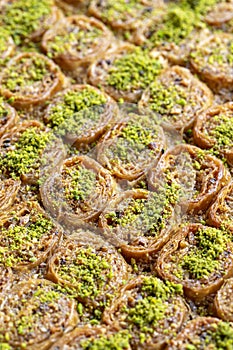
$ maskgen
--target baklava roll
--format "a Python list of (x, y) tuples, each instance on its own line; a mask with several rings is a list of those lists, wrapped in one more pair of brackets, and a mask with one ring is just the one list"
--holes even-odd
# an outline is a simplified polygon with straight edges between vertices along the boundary
[(195, 144), (202, 148), (207, 149), (216, 156), (226, 160), (229, 165), (233, 167), (233, 103), (230, 102), (222, 105), (218, 105), (208, 109), (207, 111), (200, 114), (197, 118), (193, 132), (193, 135)]
[(120, 248), (122, 254), (129, 260), (132, 258), (137, 259), (147, 259), (149, 255), (158, 251), (168, 241), (170, 228), (177, 219), (174, 209), (178, 195), (176, 187), (160, 186), (155, 193), (139, 189), (126, 191), (114, 197), (110, 202), (99, 218), (99, 225), (103, 230), (104, 237), (111, 243)]
[(222, 188), (213, 204), (210, 207), (208, 211), (207, 222), (211, 225), (217, 227), (217, 228), (224, 227), (232, 232), (233, 232), (233, 223), (232, 219), (233, 215), (233, 182), (232, 180), (229, 184)]
[(76, 309), (76, 305), (75, 301), (62, 294), (57, 288), (55, 284), (43, 279), (30, 279), (16, 284), (9, 292), (4, 295), (4, 304), (2, 302), (0, 314), (1, 327), (0, 332), (1, 342), (5, 344), (7, 349), (46, 350), (65, 333), (73, 329), (78, 321), (78, 315)]
[(197, 213), (206, 210), (214, 199), (221, 188), (228, 183), (230, 176), (225, 168), (223, 163), (217, 158), (206, 153), (197, 147), (186, 144), (178, 145), (165, 152), (158, 163), (157, 167), (151, 169), (149, 176), (149, 183), (153, 188), (158, 182), (161, 177), (163, 177), (165, 182), (175, 184), (179, 186), (181, 191), (179, 203), (184, 210), (193, 213)]
[(183, 284), (184, 292), (190, 299), (199, 300), (218, 290), (226, 279), (233, 276), (233, 244), (229, 232), (227, 231), (205, 226), (201, 224), (187, 224), (173, 230), (172, 237), (160, 252), (156, 265), (156, 270), (161, 278), (176, 283)]
[(124, 0), (118, 0), (117, 2), (113, 0), (105, 0), (101, 1), (96, 0), (92, 1), (88, 10), (88, 13), (99, 19), (110, 26), (114, 29), (121, 30), (130, 30), (135, 29), (144, 24), (149, 18), (153, 18), (156, 14), (159, 9), (164, 7), (163, 0), (133, 0), (128, 1)]
[(217, 32), (213, 34), (208, 36), (197, 44), (196, 48), (192, 50), (190, 55), (191, 59), (190, 60), (191, 66), (195, 73), (196, 73), (216, 92), (223, 88), (231, 89), (233, 81), (233, 72), (232, 68), (233, 56), (232, 52), (233, 52), (232, 46), (233, 38), (233, 34), (227, 33)]
[[(46, 151), (50, 149), (53, 146), (58, 148), (61, 142), (57, 139), (55, 137), (52, 132), (45, 128), (44, 125), (37, 121), (33, 120), (29, 121), (25, 121), (17, 125), (13, 128), (0, 139), (0, 156), (1, 176), (5, 178), (12, 178), (15, 180), (21, 179), (23, 183), (30, 184), (37, 184), (41, 173), (42, 164), (45, 166), (49, 152), (46, 155)], [(49, 159), (55, 165), (57, 158)]]
[(95, 220), (105, 208), (114, 192), (114, 182), (110, 174), (98, 163), (93, 159), (86, 156), (74, 156), (60, 163), (58, 168), (54, 168), (54, 173), (42, 184), (41, 189), (42, 200), (45, 207), (48, 210), (62, 223), (71, 227), (78, 227), (85, 222), (89, 222)]
[(46, 277), (50, 280), (60, 285), (65, 290), (70, 291), (77, 300), (84, 305), (91, 307), (95, 310), (95, 314), (101, 316), (102, 311), (117, 294), (119, 289), (129, 278), (130, 267), (125, 261), (119, 252), (102, 240), (102, 247), (100, 244), (100, 238), (97, 231), (96, 239), (97, 245), (95, 243), (89, 244), (88, 239), (88, 232), (86, 242), (85, 242), (80, 232), (78, 234), (74, 234), (66, 238), (59, 247), (48, 263), (48, 269)]
[(152, 82), (142, 95), (141, 99), (139, 102), (139, 108), (141, 112), (147, 113), (151, 112), (155, 114), (162, 125), (166, 128), (174, 128), (178, 130), (186, 131), (192, 127), (197, 115), (209, 107), (213, 101), (213, 95), (210, 89), (203, 83), (193, 76), (189, 70), (185, 68), (177, 66), (174, 66), (168, 69)]
[(144, 51), (139, 47), (129, 44), (122, 44), (114, 50), (108, 52), (90, 66), (88, 73), (89, 82), (94, 86), (101, 87), (111, 96), (116, 100), (123, 100), (127, 102), (137, 102), (140, 98), (142, 93), (150, 83), (154, 81), (155, 77), (166, 67), (167, 63), (158, 52), (152, 55), (149, 51)]
[(118, 124), (108, 132), (97, 146), (97, 160), (105, 167), (109, 170), (111, 174), (121, 179), (134, 180), (146, 173), (147, 169), (153, 165), (156, 166), (157, 163), (166, 145), (165, 136), (162, 129), (158, 124), (157, 120), (145, 115), (141, 115), (129, 113), (123, 122)]
[(20, 45), (26, 42), (35, 41), (39, 41), (44, 33), (48, 28), (56, 23), (59, 18), (63, 17), (61, 11), (55, 6), (53, 0), (42, 0), (38, 2), (37, 0), (27, 0), (25, 3), (25, 0), (6, 0), (1, 8), (0, 22), (4, 28), (8, 31), (13, 38), (16, 45)]
[(104, 54), (113, 41), (113, 35), (107, 27), (98, 20), (84, 16), (76, 16), (74, 15), (63, 19), (56, 23), (54, 27), (45, 33), (42, 42), (42, 47), (49, 57), (53, 59), (61, 68), (78, 72), (81, 74), (86, 70), (90, 63)]
[(183, 323), (186, 319), (188, 315), (188, 310), (182, 295), (182, 286), (174, 283), (166, 282), (152, 276), (140, 276), (128, 282), (120, 291), (120, 296), (113, 301), (109, 308), (106, 309), (103, 315), (103, 321), (118, 330), (126, 330), (130, 333), (131, 337), (129, 341), (133, 349), (155, 349), (157, 350), (164, 349), (170, 338), (179, 331)]
[(3, 97), (10, 100), (12, 105), (18, 108), (29, 108), (35, 105), (42, 104), (49, 100), (54, 94), (62, 88), (64, 78), (58, 66), (44, 55), (33, 52), (21, 53), (10, 60), (8, 64), (1, 73), (0, 78), (1, 87), (0, 90)]
[(119, 331), (118, 332), (110, 329), (102, 325), (101, 327), (96, 326), (91, 328), (87, 326), (75, 328), (73, 331), (66, 334), (51, 347), (50, 350), (62, 350), (66, 349), (73, 350), (85, 350), (106, 349), (131, 350), (129, 339), (132, 338), (127, 330)]
[(32, 269), (37, 266), (48, 258), (54, 250), (58, 243), (62, 235), (61, 229), (56, 225), (36, 202), (29, 202), (25, 204), (23, 203), (10, 209), (4, 216), (0, 218), (0, 264), (6, 267), (11, 267), (20, 271)]
[(12, 270), (10, 267), (0, 266), (0, 295), (1, 295), (7, 291), (7, 290), (11, 289), (12, 275), (13, 275)]
[(220, 2), (215, 4), (208, 12), (205, 17), (205, 22), (215, 30), (223, 30), (221, 31), (232, 33), (233, 31), (233, 3), (231, 2), (227, 2), (223, 1), (225, 2)]
[(194, 11), (187, 7), (185, 8), (173, 3), (169, 3), (167, 9), (164, 9), (157, 18), (147, 22), (144, 26), (139, 26), (134, 36), (134, 43), (141, 46), (145, 46), (149, 49), (155, 49), (161, 52), (163, 56), (167, 58), (172, 64), (184, 65), (187, 61), (190, 51), (200, 39), (205, 31), (200, 30), (203, 26), (199, 22)]
[(225, 321), (232, 322), (233, 322), (233, 278), (228, 278), (224, 283), (222, 287), (218, 291), (214, 300), (214, 305), (215, 311), (218, 317)]
[(10, 130), (15, 124), (18, 120), (18, 116), (16, 110), (7, 103), (1, 100), (0, 101), (0, 138)]
[(75, 85), (57, 94), (46, 109), (44, 115), (44, 121), (56, 134), (60, 135), (68, 142), (78, 148), (84, 145), (90, 144), (98, 139), (115, 121), (118, 115), (118, 107), (114, 100), (109, 96), (95, 87), (88, 85)]
[(167, 350), (181, 350), (188, 349), (192, 350), (213, 349), (231, 349), (233, 345), (233, 331), (232, 324), (227, 322), (222, 321), (217, 318), (211, 317), (197, 317), (188, 323), (185, 327), (179, 334), (171, 343), (167, 348)]

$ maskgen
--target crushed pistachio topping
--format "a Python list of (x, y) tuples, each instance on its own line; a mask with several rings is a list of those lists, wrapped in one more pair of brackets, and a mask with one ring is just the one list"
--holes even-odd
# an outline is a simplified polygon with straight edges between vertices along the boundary
[(22, 133), (17, 141), (14, 145), (14, 149), (10, 150), (4, 154), (2, 154), (0, 158), (0, 162), (1, 172), (8, 174), (14, 179), (18, 179), (22, 174), (27, 174), (33, 171), (37, 172), (41, 164), (41, 156), (43, 152), (47, 145), (51, 142), (53, 138), (53, 134), (49, 132), (42, 131), (35, 127), (30, 127)]
[(33, 0), (18, 0), (6, 5), (5, 10), (0, 17), (0, 21), (4, 24), (4, 28), (8, 31), (15, 41), (16, 45), (20, 45), (24, 40), (29, 38), (35, 31), (41, 29), (42, 22), (49, 16), (51, 12), (51, 8), (53, 4), (53, 0), (39, 0), (41, 1)]
[(174, 43), (178, 45), (182, 41), (189, 37), (195, 26), (198, 26), (198, 22), (194, 12), (188, 9), (183, 9), (177, 6), (170, 6), (166, 14), (163, 19), (162, 23), (156, 24), (154, 30), (151, 28), (150, 34), (148, 38), (149, 42), (153, 43), (154, 47), (160, 45), (164, 42), (169, 42)]
[(67, 255), (65, 258), (65, 262), (61, 257), (59, 268), (57, 272), (60, 277), (65, 281), (72, 284), (76, 289), (78, 296), (82, 298), (89, 298), (94, 299), (101, 294), (101, 292), (106, 286), (110, 279), (113, 278), (112, 273), (112, 268), (109, 262), (104, 258), (100, 255), (96, 254), (91, 248), (76, 249), (75, 258)]
[(155, 237), (166, 227), (173, 212), (173, 206), (178, 202), (180, 193), (180, 187), (174, 183), (166, 184), (155, 193), (151, 193), (148, 199), (131, 199), (125, 200), (124, 207), (123, 209), (112, 211), (106, 214), (106, 218), (109, 226), (113, 228), (119, 225), (127, 231), (134, 232), (131, 236), (134, 236), (136, 231), (138, 236), (143, 235), (149, 237)]
[(3, 99), (1, 97), (0, 99), (0, 126), (5, 124), (6, 120), (7, 120), (6, 118), (9, 112), (4, 105)]
[(0, 54), (5, 53), (3, 52), (7, 51), (9, 44), (9, 37), (10, 37), (9, 33), (6, 29), (1, 27), (0, 30)]
[(42, 57), (35, 56), (35, 57), (32, 56), (28, 57), (23, 57), (10, 66), (6, 67), (4, 71), (4, 75), (2, 81), (2, 85), (6, 88), (15, 93), (22, 93), (26, 88), (29, 90), (24, 93), (28, 94), (30, 90), (29, 87), (33, 87), (38, 91), (38, 84), (42, 84), (46, 76), (50, 76), (51, 74), (48, 66), (48, 62)]
[(137, 0), (117, 0), (119, 1), (111, 0), (107, 0), (103, 2), (105, 3), (101, 3), (101, 18), (105, 21), (112, 22), (122, 20), (120, 21), (125, 21), (129, 18), (142, 19), (144, 19), (151, 16), (153, 11), (153, 7), (143, 4), (143, 1)]
[(126, 320), (129, 325), (128, 329), (133, 333), (136, 326), (140, 332), (140, 342), (143, 343), (148, 339), (149, 334), (152, 334), (157, 326), (159, 321), (163, 319), (167, 311), (168, 305), (167, 300), (169, 303), (174, 296), (182, 295), (183, 291), (181, 285), (168, 282), (164, 282), (157, 278), (151, 276), (149, 277), (145, 277), (140, 291), (140, 298), (135, 299), (134, 303), (130, 302), (130, 305), (123, 305), (122, 312), (127, 313)]
[(101, 336), (93, 340), (93, 339), (81, 341), (81, 348), (84, 350), (101, 350), (105, 349), (112, 350), (124, 350), (129, 348), (130, 344), (129, 340), (133, 337), (129, 334), (129, 332), (125, 330), (124, 331), (120, 331), (114, 334), (112, 334), (108, 336), (101, 335)]
[(187, 350), (197, 350), (201, 348), (209, 348), (212, 350), (228, 350), (232, 348), (233, 346), (233, 329), (231, 324), (227, 322), (221, 321), (219, 323), (210, 325), (210, 329), (205, 330), (201, 333), (196, 336), (194, 335), (192, 338), (192, 342), (189, 344), (184, 344), (184, 349)]
[(100, 29), (93, 27), (89, 29), (85, 30), (81, 30), (76, 26), (70, 27), (72, 28), (67, 28), (67, 32), (65, 34), (57, 35), (47, 42), (48, 56), (52, 58), (64, 53), (77, 54), (84, 56), (88, 54), (89, 50), (92, 46), (97, 44), (103, 33)]
[[(227, 244), (229, 241), (229, 235), (225, 232), (219, 229), (209, 227), (205, 227), (198, 230), (195, 234), (195, 246), (192, 246), (188, 254), (183, 257), (181, 262), (179, 262), (179, 269), (178, 275), (179, 275), (188, 271), (190, 275), (190, 278), (197, 279), (206, 278), (212, 273), (220, 267), (221, 261), (219, 258), (223, 252), (227, 249)], [(182, 276), (179, 277), (183, 278)], [(183, 272), (180, 271), (183, 270)]]
[(67, 168), (65, 169), (66, 177), (66, 178), (70, 179), (68, 187), (66, 189), (66, 196), (72, 200), (79, 201), (83, 201), (89, 197), (92, 194), (96, 187), (96, 173), (91, 170), (85, 168), (81, 166), (77, 166), (75, 169), (71, 169)]
[(91, 87), (88, 87), (80, 91), (73, 91), (71, 90), (65, 93), (61, 100), (52, 107), (49, 112), (49, 126), (53, 128), (58, 134), (63, 135), (68, 132), (76, 134), (81, 134), (87, 130), (95, 125), (97, 125), (104, 110), (104, 105), (107, 101), (106, 97)]
[(133, 51), (125, 54), (120, 57), (115, 59), (112, 65), (108, 71), (108, 75), (106, 81), (108, 85), (112, 86), (118, 90), (124, 90), (122, 91), (145, 89), (154, 79), (161, 71), (163, 67), (161, 63), (158, 58), (153, 58), (147, 51), (143, 51), (141, 48), (137, 48)]
[(37, 253), (36, 251), (40, 245), (40, 241), (43, 236), (48, 234), (49, 231), (51, 231), (53, 225), (51, 221), (43, 217), (42, 214), (37, 214), (33, 221), (24, 226), (19, 223), (13, 226), (6, 229), (5, 227), (0, 228), (1, 237), (0, 242), (1, 242), (0, 251), (0, 264), (11, 267), (15, 266), (19, 263), (31, 263), (37, 261)]
[(219, 0), (181, 0), (181, 6), (184, 8), (189, 8), (191, 9), (197, 14), (203, 15), (206, 14), (209, 9), (217, 3), (221, 1)]
[(165, 86), (165, 85), (158, 81), (154, 81), (149, 87), (150, 97), (148, 103), (149, 107), (155, 112), (162, 116), (163, 118), (168, 119), (172, 118), (174, 121), (178, 121), (180, 117), (180, 112), (181, 114), (183, 109), (188, 103), (192, 104), (192, 101), (188, 101), (187, 98), (189, 97), (187, 91), (179, 85), (173, 84), (169, 84), (169, 86)]
[(13, 350), (13, 349), (9, 344), (5, 343), (0, 343), (0, 349), (3, 350)]

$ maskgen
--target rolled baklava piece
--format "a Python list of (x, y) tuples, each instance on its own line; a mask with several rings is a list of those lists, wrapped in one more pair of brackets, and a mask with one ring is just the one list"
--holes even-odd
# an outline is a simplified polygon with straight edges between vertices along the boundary
[(231, 349), (233, 345), (233, 328), (231, 323), (221, 321), (220, 319), (212, 317), (198, 317), (187, 323), (185, 327), (179, 334), (171, 343), (167, 348), (167, 350), (181, 350), (188, 349), (192, 350), (211, 349)]
[(121, 255), (114, 247), (112, 247), (102, 240), (102, 247), (100, 244), (100, 238), (97, 234), (96, 238), (97, 246), (93, 243), (90, 245), (87, 238), (85, 243), (83, 237), (78, 233), (72, 235), (63, 240), (59, 247), (48, 263), (48, 271), (46, 277), (50, 280), (60, 285), (65, 291), (70, 292), (83, 305), (93, 309), (93, 312), (100, 317), (104, 309), (109, 303), (118, 293), (119, 288), (126, 282), (129, 277), (130, 268)]
[(165, 136), (162, 129), (158, 124), (157, 120), (145, 115), (140, 115), (131, 113), (126, 117), (124, 122), (118, 124), (106, 134), (99, 144), (97, 144), (97, 160), (105, 167), (109, 170), (111, 174), (121, 179), (132, 180), (136, 179), (146, 173), (147, 169), (153, 165), (156, 166), (157, 163), (166, 145)]
[(232, 64), (233, 60), (233, 48), (233, 34), (228, 33), (217, 32), (208, 36), (204, 39), (199, 42), (196, 47), (192, 51), (190, 55), (191, 57), (190, 61), (192, 68), (201, 78), (203, 80), (215, 91), (217, 92), (221, 89), (225, 88), (230, 89), (232, 88), (233, 78)]
[(30, 279), (14, 285), (10, 291), (4, 295), (4, 302), (1, 307), (0, 318), (2, 326), (0, 332), (1, 343), (5, 343), (6, 349), (46, 350), (65, 333), (73, 329), (76, 325), (78, 321), (78, 315), (76, 309), (76, 302), (63, 294), (57, 289), (56, 285), (44, 279)]
[(211, 104), (213, 100), (213, 95), (210, 89), (203, 83), (193, 76), (189, 70), (185, 68), (177, 66), (174, 66), (168, 69), (152, 82), (142, 95), (141, 99), (139, 102), (139, 108), (141, 112), (148, 113), (154, 113), (163, 127), (168, 128), (174, 128), (177, 130), (185, 131), (191, 128), (198, 114), (207, 109)]
[(54, 4), (54, 0), (42, 0), (38, 2), (37, 0), (27, 0), (26, 2), (23, 0), (9, 0), (4, 2), (3, 6), (1, 7), (0, 22), (4, 28), (8, 31), (13, 38), (16, 45), (20, 45), (26, 42), (35, 41), (39, 41), (44, 33), (48, 28), (56, 23), (58, 19), (62, 17), (62, 13)]
[(218, 317), (225, 321), (232, 322), (233, 322), (233, 305), (232, 301), (233, 297), (233, 278), (230, 278), (225, 281), (223, 285), (219, 290), (216, 295), (214, 302), (215, 311)]
[(222, 105), (218, 105), (208, 109), (207, 111), (200, 114), (197, 118), (193, 132), (194, 141), (198, 146), (202, 148), (207, 149), (216, 156), (226, 160), (229, 165), (233, 167), (233, 103), (230, 102)]
[(135, 29), (142, 25), (150, 18), (154, 18), (158, 10), (164, 7), (164, 3), (163, 0), (133, 0), (128, 1), (124, 0), (120, 0), (116, 2), (113, 0), (105, 0), (101, 1), (96, 0), (92, 1), (88, 10), (88, 13), (99, 19), (110, 26), (114, 29), (121, 30), (130, 30)]
[(221, 31), (232, 33), (233, 27), (233, 3), (231, 2), (224, 2), (226, 1), (217, 3), (213, 6), (212, 6), (208, 12), (205, 17), (205, 22), (209, 25), (215, 30), (223, 30)]
[(75, 85), (57, 94), (46, 109), (44, 115), (44, 122), (57, 134), (63, 137), (68, 142), (78, 148), (79, 148), (83, 145), (87, 145), (97, 140), (115, 121), (118, 115), (118, 107), (114, 100), (109, 96), (95, 87), (88, 85)]
[(131, 336), (129, 341), (133, 349), (164, 349), (169, 339), (177, 333), (188, 316), (188, 310), (182, 295), (182, 286), (178, 284), (168, 282), (164, 282), (158, 278), (151, 276), (140, 276), (128, 282), (120, 291), (120, 296), (113, 301), (109, 308), (106, 309), (103, 315), (103, 320), (109, 325), (119, 330), (127, 330)]
[(167, 66), (166, 62), (158, 52), (152, 55), (149, 51), (144, 51), (139, 47), (129, 44), (122, 44), (114, 50), (108, 52), (103, 56), (95, 61), (90, 67), (88, 73), (88, 77), (91, 84), (98, 87), (102, 87), (106, 92), (116, 100), (122, 99), (127, 102), (136, 103), (140, 98), (142, 93), (150, 83), (154, 81), (155, 77)]
[(169, 242), (164, 246), (159, 255), (156, 265), (156, 269), (160, 277), (168, 281), (182, 284), (186, 295), (191, 299), (196, 300), (200, 300), (210, 294), (216, 292), (227, 278), (233, 276), (233, 246), (230, 235), (228, 231), (201, 225), (202, 224), (185, 224), (179, 228), (175, 229)]
[(87, 326), (75, 328), (73, 331), (66, 334), (51, 347), (50, 350), (64, 350), (67, 346), (67, 349), (72, 350), (84, 350), (107, 349), (131, 350), (130, 341), (131, 336), (127, 330), (120, 331), (112, 330), (102, 325), (101, 327), (97, 326), (89, 327)]
[(41, 186), (41, 194), (43, 203), (46, 209), (50, 211), (52, 215), (56, 216), (58, 221), (70, 227), (78, 227), (85, 222), (90, 222), (98, 218), (100, 214), (106, 206), (114, 192), (114, 182), (109, 172), (93, 159), (86, 156), (75, 156), (60, 163), (59, 167), (54, 167), (54, 172)]
[(161, 177), (164, 179), (165, 183), (177, 185), (180, 187), (180, 197), (179, 204), (186, 212), (196, 213), (207, 209), (216, 196), (220, 189), (229, 181), (230, 177), (223, 164), (219, 159), (206, 153), (197, 147), (191, 145), (183, 144), (174, 147), (165, 152), (158, 163), (157, 167), (151, 169), (149, 176), (149, 182), (152, 188), (159, 182)]
[[(12, 275), (13, 275), (12, 270), (10, 267), (0, 266), (0, 294), (2, 297), (7, 290), (11, 289)], [(1, 298), (0, 296), (0, 302), (2, 302)]]
[(209, 224), (218, 228), (223, 227), (224, 227), (232, 232), (233, 230), (233, 223), (232, 219), (233, 213), (233, 182), (232, 180), (229, 184), (222, 188), (213, 204), (210, 207), (208, 211), (208, 224)]
[(60, 67), (66, 70), (75, 70), (81, 74), (84, 72), (93, 60), (97, 59), (104, 54), (112, 42), (113, 38), (112, 34), (108, 28), (98, 20), (84, 16), (77, 16), (73, 16), (67, 17), (61, 20), (43, 36), (42, 47), (49, 57), (53, 59)]
[(3, 70), (0, 76), (1, 89), (1, 93), (4, 98), (9, 99), (12, 105), (18, 108), (28, 109), (35, 105), (42, 104), (49, 100), (56, 92), (60, 90), (63, 84), (64, 77), (59, 68), (54, 62), (43, 55), (33, 52), (29, 52), (20, 54), (11, 59), (8, 64)]
[(144, 26), (138, 26), (137, 30), (134, 36), (134, 42), (138, 45), (145, 46), (149, 49), (156, 49), (160, 51), (164, 57), (165, 57), (173, 64), (184, 65), (187, 61), (191, 49), (202, 36), (205, 31), (203, 32), (199, 29), (203, 27), (198, 19), (194, 11), (188, 7), (184, 7), (170, 2), (167, 7), (160, 14), (155, 20), (153, 18), (146, 22)]
[(54, 250), (60, 240), (62, 233), (61, 228), (53, 222), (36, 201), (27, 203), (22, 203), (19, 205), (11, 208), (0, 220), (0, 264), (6, 267), (10, 267), (21, 271), (31, 269), (37, 266), (48, 258)]
[[(13, 128), (0, 139), (0, 157), (1, 175), (5, 178), (12, 178), (15, 180), (21, 179), (23, 183), (30, 184), (37, 184), (40, 176), (42, 165), (45, 166), (48, 161), (48, 156), (47, 151), (54, 146), (54, 148), (59, 147), (60, 141), (56, 139), (52, 132), (45, 128), (40, 122), (33, 120), (29, 121), (25, 121), (17, 125)], [(51, 164), (55, 165), (57, 159), (49, 159)], [(56, 149), (54, 151), (55, 154)]]
[(114, 197), (110, 202), (99, 218), (99, 225), (103, 230), (104, 237), (110, 242), (120, 248), (123, 255), (128, 259), (147, 259), (148, 256), (158, 251), (168, 241), (169, 237), (170, 228), (178, 219), (174, 210), (178, 196), (177, 188), (166, 185), (158, 187), (156, 192), (151, 192), (139, 189), (126, 191)]

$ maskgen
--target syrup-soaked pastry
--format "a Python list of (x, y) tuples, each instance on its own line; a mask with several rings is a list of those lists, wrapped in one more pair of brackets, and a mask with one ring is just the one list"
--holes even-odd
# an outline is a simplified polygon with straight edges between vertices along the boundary
[(18, 120), (18, 116), (15, 109), (12, 107), (7, 103), (0, 99), (0, 137), (1, 137), (15, 125)]
[(12, 105), (18, 108), (28, 108), (32, 106), (44, 103), (62, 88), (64, 78), (58, 66), (44, 55), (33, 52), (33, 53), (28, 52), (20, 54), (11, 59), (0, 75), (0, 83), (1, 85), (0, 90), (3, 97), (10, 100)]
[(210, 108), (205, 112), (201, 113), (197, 118), (193, 132), (193, 135), (195, 144), (204, 149), (209, 149), (211, 153), (218, 157), (223, 158), (227, 161), (230, 166), (233, 166), (233, 103), (226, 103), (226, 104), (214, 106)]
[[(52, 132), (45, 128), (43, 124), (35, 120), (25, 121), (17, 125), (13, 128), (0, 139), (0, 156), (1, 176), (4, 178), (12, 178), (15, 180), (21, 179), (23, 183), (30, 184), (37, 184), (40, 175), (40, 171), (43, 161), (46, 163), (46, 156), (45, 151), (49, 148), (53, 141), (54, 147), (59, 147), (59, 140), (55, 138)], [(56, 156), (53, 160), (53, 166), (56, 162)]]
[[(95, 315), (100, 317), (104, 309), (118, 292), (119, 288), (126, 282), (129, 277), (130, 267), (125, 261), (119, 252), (115, 248), (100, 240), (97, 231), (96, 244), (92, 242), (88, 243), (88, 233), (81, 234), (80, 230), (76, 233), (66, 238), (59, 247), (48, 263), (48, 270), (46, 278), (60, 285), (65, 290), (73, 295), (79, 302), (93, 310)], [(84, 238), (86, 234), (86, 241)]]
[(0, 294), (10, 289), (11, 289), (12, 273), (12, 269), (9, 267), (0, 266)]
[(159, 9), (164, 7), (164, 4), (162, 0), (129, 0), (131, 1), (121, 0), (117, 1), (111, 0), (105, 0), (101, 1), (96, 0), (92, 1), (88, 10), (89, 14), (90, 14), (99, 19), (113, 28), (119, 30), (126, 30), (135, 29), (139, 26), (143, 25), (149, 18), (153, 19)]
[(12, 179), (5, 179), (7, 180), (0, 181), (0, 216), (6, 212), (15, 202), (16, 198), (21, 186), (21, 182), (16, 180), (16, 181)]
[(233, 320), (233, 305), (232, 301), (233, 295), (233, 278), (228, 278), (224, 283), (222, 287), (218, 291), (214, 300), (214, 305), (217, 316), (225, 321), (228, 321), (232, 322)]
[(232, 33), (233, 31), (233, 3), (231, 2), (222, 2), (218, 3), (210, 9), (205, 17), (205, 19), (206, 23), (215, 29), (225, 31), (223, 32), (228, 32)]
[(193, 10), (188, 7), (184, 8), (171, 2), (167, 7), (167, 8), (160, 12), (156, 19), (152, 19), (143, 26), (138, 26), (133, 38), (134, 43), (141, 46), (145, 46), (150, 49), (157, 48), (171, 63), (183, 65), (187, 60), (190, 51), (196, 43), (202, 37), (204, 32), (203, 25), (200, 26), (199, 20)]
[(72, 227), (76, 227), (85, 222), (91, 221), (97, 218), (108, 203), (114, 191), (114, 182), (109, 172), (93, 159), (86, 156), (74, 156), (60, 163), (58, 168), (54, 168), (54, 171), (48, 179), (42, 184), (41, 189), (42, 200), (45, 207), (48, 210), (62, 223)]
[(139, 103), (139, 109), (145, 113), (151, 111), (156, 114), (161, 123), (165, 127), (171, 127), (180, 130), (187, 130), (191, 128), (197, 115), (210, 106), (213, 100), (213, 95), (207, 86), (194, 77), (188, 69), (177, 66), (173, 66), (167, 70), (151, 83), (149, 87), (144, 92)]
[(168, 340), (179, 331), (188, 314), (188, 310), (182, 297), (182, 286), (174, 283), (166, 282), (152, 276), (138, 276), (127, 283), (120, 291), (120, 296), (113, 301), (109, 308), (106, 309), (103, 315), (104, 322), (118, 330), (126, 330), (131, 334), (130, 343), (133, 349), (164, 349)]
[(213, 204), (210, 207), (208, 211), (207, 221), (208, 223), (209, 224), (218, 228), (223, 227), (227, 228), (228, 230), (233, 231), (233, 223), (232, 219), (233, 215), (233, 182), (232, 180), (229, 184), (222, 188)]
[(69, 298), (57, 290), (56, 285), (44, 279), (32, 279), (15, 284), (9, 292), (1, 295), (1, 299), (2, 303), (0, 313), (0, 319), (1, 323), (0, 332), (0, 341), (6, 346), (5, 349), (15, 349), (44, 350), (49, 349), (52, 344), (57, 340), (66, 332), (73, 329), (77, 323), (78, 317), (75, 301)]
[(64, 69), (71, 70), (76, 70), (80, 75), (82, 71), (87, 69), (90, 63), (106, 52), (113, 39), (112, 34), (104, 24), (96, 19), (79, 15), (81, 16), (71, 16), (61, 20), (51, 29), (44, 34), (42, 42), (42, 47), (50, 58), (51, 58)]
[(26, 2), (23, 0), (7, 0), (1, 7), (0, 18), (0, 22), (3, 27), (8, 31), (13, 38), (16, 45), (20, 45), (24, 42), (39, 41), (42, 36), (47, 29), (51, 26), (55, 24), (58, 19), (62, 17), (62, 13), (58, 8), (54, 6), (54, 0), (42, 0), (38, 2), (37, 0), (27, 0)]
[(37, 266), (48, 258), (55, 248), (61, 237), (62, 233), (61, 229), (56, 225), (36, 202), (29, 202), (26, 204), (21, 204), (12, 208), (6, 214), (1, 217), (0, 224), (0, 265), (7, 267), (11, 267), (17, 270), (22, 270), (31, 269)]
[(233, 245), (230, 238), (229, 232), (215, 228), (204, 226), (201, 224), (186, 224), (175, 229), (171, 235), (172, 237), (160, 252), (156, 265), (156, 269), (160, 277), (171, 282), (179, 283), (183, 285), (185, 294), (191, 299), (197, 300), (217, 291), (226, 279), (233, 276)]
[(74, 329), (73, 331), (66, 334), (51, 347), (50, 350), (87, 350), (104, 349), (131, 350), (130, 341), (131, 336), (127, 330), (119, 331), (115, 331), (103, 326), (99, 327), (100, 326), (92, 327), (85, 326), (83, 327), (79, 327)]
[(198, 317), (187, 323), (185, 327), (171, 343), (167, 348), (167, 350), (200, 350), (205, 349), (212, 350), (223, 349), (232, 349), (233, 345), (233, 328), (231, 323), (221, 321), (220, 319), (212, 317)]
[(166, 61), (162, 57), (158, 52), (154, 53), (153, 55), (148, 51), (144, 51), (140, 48), (130, 44), (122, 44), (114, 50), (108, 52), (103, 56), (94, 62), (90, 67), (88, 73), (88, 77), (91, 84), (98, 87), (102, 87), (106, 92), (116, 100), (122, 99), (127, 102), (137, 102), (140, 98), (143, 91), (167, 65)]
[(137, 259), (147, 259), (149, 255), (158, 251), (168, 240), (170, 236), (169, 233), (171, 225), (178, 220), (174, 207), (178, 201), (179, 191), (176, 187), (162, 184), (153, 193), (142, 189), (129, 190), (119, 194), (112, 199), (101, 215), (98, 223), (103, 230), (103, 236), (113, 244), (120, 248), (123, 255), (128, 259), (132, 258)]
[(230, 177), (223, 164), (219, 159), (206, 153), (197, 147), (191, 145), (183, 144), (174, 147), (165, 152), (158, 163), (157, 167), (152, 169), (149, 175), (149, 182), (152, 187), (158, 183), (160, 177), (164, 177), (165, 182), (177, 184), (183, 189), (180, 202), (181, 207), (187, 211), (195, 214), (196, 213), (205, 210), (215, 198), (220, 189), (226, 184), (228, 183)]
[(54, 130), (55, 133), (62, 136), (68, 142), (78, 148), (84, 145), (90, 144), (98, 139), (113, 123), (117, 117), (118, 113), (118, 109), (116, 104), (111, 97), (93, 86), (87, 85), (75, 85), (57, 94), (49, 105), (44, 114), (44, 120), (47, 125)]
[(152, 165), (156, 166), (163, 149), (165, 148), (165, 136), (162, 129), (158, 124), (157, 120), (145, 115), (140, 115), (131, 113), (127, 115), (126, 120), (123, 122), (118, 124), (108, 132), (97, 146), (97, 160), (115, 176), (122, 179), (133, 180), (143, 175), (146, 171), (146, 169)]
[(191, 57), (190, 62), (194, 72), (198, 74), (201, 78), (203, 80), (215, 91), (225, 88), (231, 89), (233, 81), (233, 34), (227, 33), (217, 32), (202, 39), (192, 51), (190, 55)]

